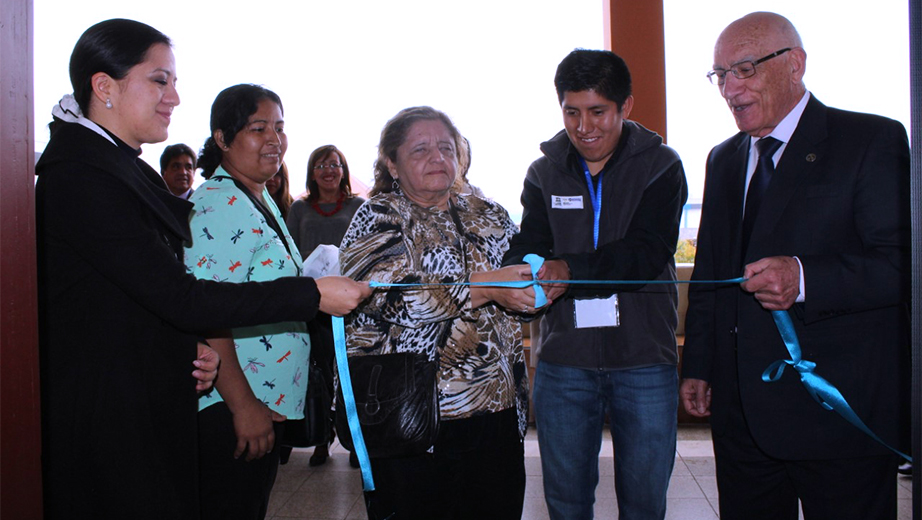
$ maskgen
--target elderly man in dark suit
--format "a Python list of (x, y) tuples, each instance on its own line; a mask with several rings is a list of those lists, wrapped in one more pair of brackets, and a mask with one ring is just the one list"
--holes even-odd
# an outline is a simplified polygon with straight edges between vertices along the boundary
[(864, 423), (885, 442), (900, 448), (900, 431), (906, 431), (908, 386), (909, 192), (909, 149), (905, 130), (898, 121), (826, 107), (804, 87), (806, 53), (792, 23), (773, 13), (752, 13), (729, 25), (716, 42), (711, 79), (727, 102), (741, 132), (713, 149), (709, 155), (694, 280), (716, 280), (743, 276), (749, 280), (740, 285), (694, 285), (690, 292), (680, 395), (685, 409), (694, 416), (711, 415), (722, 519), (796, 519), (799, 498), (806, 518), (896, 518), (896, 457), (887, 448), (811, 398), (794, 371), (786, 371), (776, 383), (763, 382), (763, 371), (776, 360), (790, 358), (769, 311), (788, 311), (800, 340), (804, 359), (816, 363), (816, 372), (838, 388)]

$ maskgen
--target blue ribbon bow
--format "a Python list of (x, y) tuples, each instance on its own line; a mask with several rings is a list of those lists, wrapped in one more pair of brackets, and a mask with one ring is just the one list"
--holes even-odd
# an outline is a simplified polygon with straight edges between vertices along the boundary
[(801, 347), (788, 311), (772, 311), (772, 316), (783, 341), (792, 359), (782, 359), (774, 362), (765, 369), (761, 377), (764, 382), (769, 383), (777, 381), (781, 378), (786, 366), (790, 365), (798, 372), (802, 383), (808, 392), (824, 409), (836, 412), (857, 428), (901, 457), (911, 462), (912, 458), (890, 446), (870, 430), (867, 426), (857, 415), (837, 388), (832, 384), (814, 372), (817, 363), (802, 358)]

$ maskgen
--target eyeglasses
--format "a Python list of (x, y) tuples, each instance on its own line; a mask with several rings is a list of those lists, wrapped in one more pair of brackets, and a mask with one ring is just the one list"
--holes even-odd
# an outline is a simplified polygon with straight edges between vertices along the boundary
[(326, 169), (341, 169), (343, 168), (343, 164), (337, 163), (333, 163), (329, 164), (319, 164), (314, 166), (315, 169), (323, 170)]
[(706, 74), (712, 84), (719, 86), (725, 84), (727, 73), (731, 73), (736, 79), (745, 79), (753, 76), (756, 72), (756, 65), (760, 64), (791, 50), (791, 48), (785, 48), (754, 61), (748, 60), (737, 63), (731, 66), (729, 70), (721, 69), (715, 69)]

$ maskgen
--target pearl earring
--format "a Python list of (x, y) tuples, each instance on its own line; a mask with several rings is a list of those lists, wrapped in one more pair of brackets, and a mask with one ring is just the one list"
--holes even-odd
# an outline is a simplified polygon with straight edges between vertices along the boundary
[(109, 109), (113, 108), (113, 106), (110, 99), (108, 97), (106, 100), (105, 106), (108, 110)]

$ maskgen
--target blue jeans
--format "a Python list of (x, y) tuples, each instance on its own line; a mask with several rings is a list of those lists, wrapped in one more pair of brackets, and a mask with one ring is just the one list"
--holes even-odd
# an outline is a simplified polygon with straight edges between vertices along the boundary
[(609, 413), (615, 458), (615, 487), (621, 520), (664, 519), (667, 487), (673, 470), (676, 446), (678, 380), (676, 366), (662, 365), (626, 370), (599, 370), (568, 367), (539, 361), (534, 386), (534, 399), (546, 502), (552, 520), (592, 519), (595, 491), (599, 478), (598, 463), (605, 412)]

